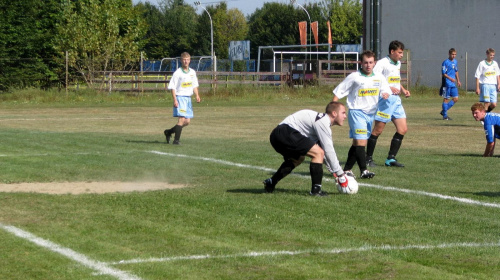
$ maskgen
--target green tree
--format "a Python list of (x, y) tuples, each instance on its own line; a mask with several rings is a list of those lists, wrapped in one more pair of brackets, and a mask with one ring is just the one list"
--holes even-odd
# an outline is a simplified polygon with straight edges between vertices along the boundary
[(147, 24), (147, 30), (143, 38), (144, 42), (144, 45), (142, 49), (145, 53), (147, 58), (156, 59), (160, 59), (168, 56), (171, 51), (167, 48), (169, 44), (165, 43), (173, 40), (173, 35), (168, 32), (165, 15), (158, 7), (147, 2), (137, 4), (136, 7)]
[(299, 11), (291, 5), (272, 2), (266, 2), (261, 9), (257, 9), (254, 13), (250, 15), (248, 24), (249, 28), (248, 38), (251, 42), (251, 56), (255, 58), (257, 57), (259, 46), (286, 45), (296, 45), (300, 44), (300, 40), (297, 22), (303, 20), (303, 15), (298, 13)]
[(36, 87), (47, 88), (59, 83), (59, 75), (63, 71), (63, 67), (56, 63), (57, 52), (53, 48), (55, 28), (62, 12), (59, 0), (49, 0), (45, 1), (31, 0), (26, 0), (22, 1), (1, 1), (0, 6), (0, 56), (0, 91), (6, 91), (12, 88)]
[(237, 9), (233, 9), (227, 10), (227, 4), (223, 2), (216, 6), (215, 11), (212, 7), (208, 9), (212, 16), (214, 28), (214, 51), (218, 58), (228, 59), (228, 56), (229, 41), (243, 40), (246, 36), (248, 28), (243, 13)]
[(82, 74), (88, 84), (92, 86), (99, 71), (118, 70), (124, 70), (138, 62), (140, 57), (139, 51), (141, 40), (146, 29), (146, 25), (140, 17), (138, 10), (133, 8), (131, 0), (81, 0), (77, 1), (66, 1), (63, 6), (63, 21), (58, 27), (57, 48), (60, 52), (69, 51), (69, 64)]
[(196, 48), (197, 42), (197, 31), (196, 31), (198, 16), (195, 10), (192, 6), (188, 5), (182, 0), (162, 0), (160, 3), (161, 10), (163, 11), (165, 18), (165, 24), (164, 26), (165, 30), (169, 35), (163, 37), (165, 46), (165, 52), (162, 57), (175, 57), (180, 56), (181, 53), (185, 51), (190, 52), (193, 56), (193, 52)]
[(362, 35), (363, 22), (362, 15), (362, 3), (357, 0), (322, 0), (321, 4), (323, 11), (323, 17), (331, 21), (332, 37), (333, 43), (343, 44), (348, 43), (360, 43), (360, 38)]

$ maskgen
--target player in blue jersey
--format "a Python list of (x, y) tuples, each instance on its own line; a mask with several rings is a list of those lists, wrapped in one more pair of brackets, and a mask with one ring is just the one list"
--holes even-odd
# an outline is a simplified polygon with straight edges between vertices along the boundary
[(401, 82), (401, 77), (400, 72), (401, 64), (400, 60), (402, 59), (404, 52), (404, 44), (396, 40), (389, 43), (389, 54), (378, 61), (373, 69), (373, 72), (382, 74), (386, 78), (391, 90), (391, 94), (387, 100), (382, 98), (379, 100), (377, 114), (376, 112), (374, 127), (367, 144), (366, 158), (368, 167), (376, 166), (372, 158), (378, 138), (383, 131), (387, 123), (392, 121), (396, 128), (396, 132), (392, 138), (388, 155), (384, 165), (388, 166), (403, 167), (405, 166), (398, 162), (395, 158), (401, 146), (404, 136), (407, 131), (406, 115), (401, 100), (400, 96), (410, 97), (410, 91), (404, 88)]
[(455, 58), (456, 56), (456, 51), (453, 47), (449, 51), (449, 58), (444, 61), (443, 60), (441, 74), (442, 72), (442, 82), (440, 90), (440, 95), (443, 97), (442, 110), (440, 113), (443, 117), (443, 120), (452, 120), (448, 116), (448, 111), (458, 100), (458, 92), (457, 85), (461, 88), (461, 84), (458, 71), (458, 64)]
[(472, 114), (475, 120), (483, 122), (483, 124), (487, 142), (484, 154), (482, 155), (485, 157), (490, 157), (494, 154), (495, 142), (497, 138), (500, 138), (500, 114), (496, 113), (486, 112), (486, 108), (483, 103), (478, 102), (478, 103), (473, 104), (471, 108)]

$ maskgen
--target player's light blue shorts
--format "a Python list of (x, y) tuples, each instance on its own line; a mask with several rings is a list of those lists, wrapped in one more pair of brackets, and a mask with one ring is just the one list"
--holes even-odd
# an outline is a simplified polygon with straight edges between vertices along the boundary
[(457, 98), (458, 98), (458, 89), (455, 87), (441, 87), (440, 90), (440, 94), (444, 99)]
[(173, 107), (173, 117), (182, 117), (187, 118), (189, 119), (194, 117), (193, 113), (192, 102), (191, 96), (176, 96), (177, 101), (179, 106), (177, 108)]
[(495, 84), (480, 84), (480, 95), (479, 100), (480, 102), (495, 103), (497, 102), (497, 85)]
[(403, 108), (400, 96), (396, 95), (390, 95), (387, 100), (382, 98), (379, 99), (379, 103), (377, 112), (375, 115), (375, 120), (386, 123), (393, 119), (397, 119), (406, 118), (405, 110)]
[(352, 110), (350, 109), (348, 113), (348, 122), (350, 127), (349, 136), (350, 138), (362, 140), (366, 140), (370, 137), (372, 129), (373, 119), (374, 121), (374, 115), (369, 115), (365, 113), (361, 110)]

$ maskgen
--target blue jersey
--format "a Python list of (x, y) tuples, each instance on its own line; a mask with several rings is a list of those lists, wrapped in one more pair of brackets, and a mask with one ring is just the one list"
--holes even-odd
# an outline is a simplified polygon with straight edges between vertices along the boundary
[[(458, 64), (456, 60), (456, 59), (451, 60), (447, 59), (442, 63), (442, 75), (444, 75), (445, 74), (454, 79), (456, 79), (456, 74), (458, 71)], [(448, 87), (448, 88), (452, 87), (456, 87), (455, 83), (448, 79), (443, 76), (442, 79), (442, 87)]]
[(486, 113), (486, 115), (483, 122), (484, 122), (484, 128), (486, 136), (487, 143), (493, 143), (495, 140), (495, 138), (500, 138), (500, 114), (496, 113), (493, 113), (489, 112), (491, 113)]

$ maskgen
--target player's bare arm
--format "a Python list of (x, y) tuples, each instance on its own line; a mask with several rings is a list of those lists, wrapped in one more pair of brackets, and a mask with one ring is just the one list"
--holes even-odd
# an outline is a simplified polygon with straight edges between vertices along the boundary
[(461, 87), (461, 84), (458, 71), (456, 73), (456, 78), (457, 86), (460, 87)]
[(394, 87), (390, 87), (390, 88), (392, 92), (392, 94), (397, 95), (401, 94), (400, 93), (400, 89)]
[(200, 103), (201, 101), (201, 99), (198, 92), (198, 88), (194, 88), (193, 91), (194, 92), (197, 103)]
[(493, 156), (495, 146), (495, 142), (490, 142), (492, 143), (487, 143), (484, 154), (483, 153), (483, 157), (489, 157)]
[(401, 86), (400, 84), (401, 90), (405, 96), (406, 98), (407, 96), (407, 98), (411, 96), (411, 95), (410, 91), (404, 88), (402, 84)]
[(172, 92), (173, 102), (173, 106), (176, 108), (178, 108), (179, 104), (178, 106), (178, 102), (176, 97), (176, 93), (175, 89), (172, 89), (171, 92)]

